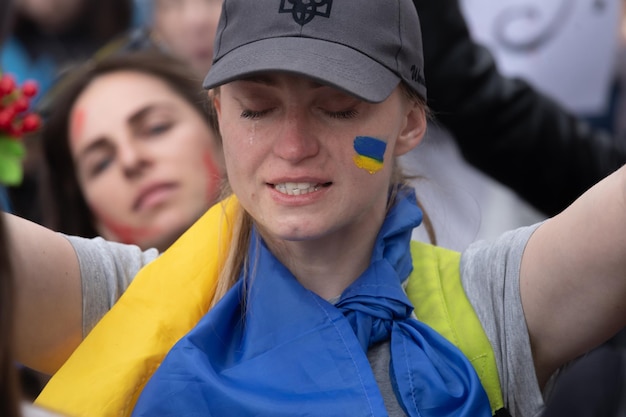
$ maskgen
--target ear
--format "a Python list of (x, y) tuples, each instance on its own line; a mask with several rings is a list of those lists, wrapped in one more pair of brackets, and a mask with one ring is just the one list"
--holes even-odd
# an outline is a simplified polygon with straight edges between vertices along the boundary
[(208, 98), (212, 103), (219, 121), (220, 118), (221, 120), (221, 106), (220, 95), (218, 91), (214, 89), (212, 89), (208, 91)]
[(212, 89), (208, 91), (208, 98), (212, 105), (215, 112), (216, 120), (217, 118), (218, 128), (222, 135), (222, 130), (221, 115), (222, 117), (221, 108), (221, 100), (219, 90)]
[(395, 156), (400, 156), (406, 154), (421, 142), (425, 134), (427, 125), (425, 108), (415, 100), (411, 100), (405, 116), (405, 123), (396, 142), (394, 153)]

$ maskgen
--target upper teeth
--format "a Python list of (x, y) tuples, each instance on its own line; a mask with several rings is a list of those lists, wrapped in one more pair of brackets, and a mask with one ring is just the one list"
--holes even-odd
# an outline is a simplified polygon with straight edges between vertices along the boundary
[(289, 183), (276, 184), (275, 187), (276, 190), (284, 194), (291, 195), (301, 195), (316, 191), (319, 189), (319, 185), (314, 183), (297, 183), (287, 182)]

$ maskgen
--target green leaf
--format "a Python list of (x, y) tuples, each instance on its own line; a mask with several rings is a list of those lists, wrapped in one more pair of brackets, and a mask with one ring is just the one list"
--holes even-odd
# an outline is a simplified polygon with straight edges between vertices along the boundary
[(5, 185), (12, 186), (18, 185), (21, 183), (23, 176), (23, 170), (22, 161), (25, 155), (25, 147), (21, 141), (0, 136), (0, 183)]

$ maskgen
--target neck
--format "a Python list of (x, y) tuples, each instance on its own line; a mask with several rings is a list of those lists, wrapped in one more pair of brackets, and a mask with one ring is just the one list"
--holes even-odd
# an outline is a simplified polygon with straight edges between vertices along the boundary
[(303, 286), (327, 300), (338, 296), (368, 268), (379, 227), (372, 227), (371, 230), (356, 230), (334, 234), (325, 238), (308, 241), (283, 241), (277, 244), (268, 244), (272, 252), (292, 273)]

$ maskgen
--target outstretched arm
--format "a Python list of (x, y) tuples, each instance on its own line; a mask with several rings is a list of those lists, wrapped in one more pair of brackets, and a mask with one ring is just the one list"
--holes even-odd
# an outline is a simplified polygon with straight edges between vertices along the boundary
[(82, 340), (82, 305), (81, 282), (78, 261), (72, 246), (63, 236), (29, 221), (10, 214), (3, 213), (8, 235), (10, 255), (15, 281), (16, 296), (15, 327), (15, 345), (16, 359), (26, 365), (42, 372), (52, 374), (58, 369)]
[(607, 340), (626, 325), (626, 167), (622, 167), (592, 188), (562, 213), (542, 224), (529, 240), (523, 256), (520, 279), (522, 303), (528, 327), (539, 382), (543, 384), (556, 368)]

